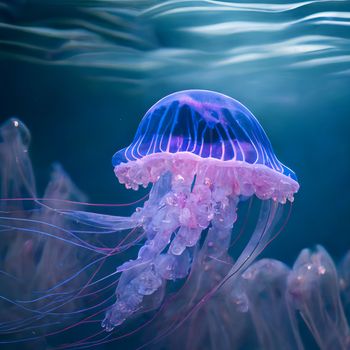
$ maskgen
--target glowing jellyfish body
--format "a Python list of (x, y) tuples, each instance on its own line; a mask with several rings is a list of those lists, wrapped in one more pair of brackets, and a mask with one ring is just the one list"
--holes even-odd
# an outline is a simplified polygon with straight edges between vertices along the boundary
[(287, 200), (291, 201), (299, 186), (294, 172), (279, 162), (264, 131), (257, 120), (248, 109), (232, 98), (215, 92), (198, 90), (189, 90), (172, 94), (162, 99), (150, 109), (142, 120), (131, 145), (116, 153), (113, 158), (114, 171), (120, 182), (125, 184), (127, 188), (137, 189), (139, 185), (146, 186), (152, 184), (148, 201), (132, 215), (129, 226), (143, 226), (145, 241), (136, 258), (121, 265), (117, 270), (122, 273), (116, 292), (116, 300), (107, 313), (102, 325), (108, 330), (112, 330), (141, 308), (145, 299), (161, 290), (167, 280), (176, 280), (187, 276), (196, 258), (195, 252), (205, 231), (206, 238), (201, 249), (207, 249), (209, 254), (214, 255), (228, 250), (233, 226), (237, 218), (237, 208), (240, 201), (254, 195), (263, 201), (257, 224), (247, 245), (236, 260), (226, 279), (248, 265), (272, 238), (274, 232), (273, 228), (279, 209)]

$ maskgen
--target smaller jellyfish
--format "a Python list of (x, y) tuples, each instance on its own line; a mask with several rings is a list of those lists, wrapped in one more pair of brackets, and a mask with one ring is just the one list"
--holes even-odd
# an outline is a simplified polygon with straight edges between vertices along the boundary
[(339, 280), (335, 266), (330, 256), (323, 247), (317, 245), (315, 253), (307, 249), (303, 249), (295, 262), (292, 271), (288, 277), (288, 296), (291, 304), (295, 309), (299, 311), (302, 317), (313, 336), (320, 349), (329, 350), (334, 349), (343, 349), (345, 350), (350, 348), (350, 332), (349, 327), (340, 298)]
[[(31, 162), (28, 153), (30, 134), (25, 125), (17, 119), (11, 119), (0, 127), (0, 184), (0, 231), (1, 235), (0, 256), (0, 347), (6, 349), (5, 345), (22, 343), (21, 349), (30, 348), (27, 343), (31, 340), (35, 349), (47, 348), (44, 334), (71, 323), (79, 318), (79, 314), (75, 311), (83, 306), (82, 299), (71, 297), (75, 294), (69, 291), (61, 282), (70, 277), (78, 266), (84, 266), (92, 256), (78, 252), (75, 245), (66, 243), (67, 237), (65, 232), (72, 229), (71, 221), (60, 214), (61, 210), (73, 210), (77, 208), (72, 201), (83, 201), (87, 198), (74, 184), (58, 163), (54, 165), (51, 179), (44, 192), (45, 204), (32, 206), (38, 196)], [(70, 290), (77, 291), (89, 277), (86, 270), (70, 282)], [(54, 285), (58, 285), (52, 294), (48, 290)], [(55, 209), (59, 201), (60, 210)]]
[[(250, 266), (243, 272), (239, 281), (239, 292), (246, 298), (247, 310), (251, 316), (261, 349), (277, 350), (280, 349), (290, 350), (303, 349), (302, 341), (299, 334), (295, 312), (289, 306), (286, 294), (287, 286), (287, 280), (290, 270), (286, 265), (279, 261), (271, 259), (261, 259)], [(237, 294), (237, 288), (234, 288), (234, 294)], [(274, 331), (278, 328), (278, 332)]]
[[(238, 276), (229, 291), (220, 289), (188, 318), (172, 333), (159, 343), (168, 349), (263, 349), (281, 349), (300, 350), (304, 349), (298, 326), (295, 309), (290, 307), (287, 295), (287, 279), (291, 270), (286, 265), (279, 261), (271, 259), (262, 259), (252, 264)], [(175, 316), (185, 311), (188, 304), (198, 303), (212, 286), (223, 278), (232, 264), (232, 260), (227, 253), (219, 259), (206, 261), (204, 253), (200, 252), (192, 269), (186, 285), (172, 300), (168, 307), (159, 317), (155, 330), (171, 327)], [(162, 350), (162, 346), (156, 347)]]
[(116, 292), (116, 301), (107, 313), (102, 325), (109, 331), (122, 323), (141, 308), (144, 298), (152, 295), (163, 288), (166, 281), (182, 279), (187, 276), (196, 258), (195, 252), (205, 237), (209, 255), (213, 258), (229, 248), (233, 226), (237, 219), (239, 203), (255, 195), (262, 203), (257, 225), (247, 245), (236, 260), (227, 276), (232, 276), (251, 262), (272, 238), (276, 221), (280, 215), (280, 207), (288, 201), (292, 202), (294, 194), (299, 190), (296, 174), (276, 158), (269, 140), (258, 121), (249, 110), (237, 101), (220, 93), (203, 90), (190, 90), (174, 93), (164, 98), (151, 107), (142, 120), (132, 143), (115, 154), (112, 161), (117, 179), (128, 188), (137, 190), (140, 185), (146, 187), (152, 183), (149, 199), (131, 218), (144, 230), (145, 242), (139, 251), (136, 259), (128, 261), (116, 269), (122, 273)]
[[(315, 252), (305, 249), (301, 252), (292, 269), (279, 261), (271, 259), (261, 259), (252, 264), (235, 279), (229, 290), (221, 288), (188, 318), (177, 329), (161, 342), (159, 349), (233, 349), (328, 349), (349, 350), (349, 329), (339, 297), (339, 285), (346, 285), (343, 280), (348, 257), (345, 256), (339, 268), (339, 277), (330, 256), (323, 248), (318, 246)], [(209, 284), (217, 283), (227, 272), (232, 260), (228, 254), (224, 254), (220, 259), (206, 261), (202, 249), (198, 255), (196, 262), (188, 279), (186, 288), (182, 288), (159, 319), (158, 329), (172, 323), (173, 318), (184, 310), (184, 305), (201, 300), (207, 289)]]

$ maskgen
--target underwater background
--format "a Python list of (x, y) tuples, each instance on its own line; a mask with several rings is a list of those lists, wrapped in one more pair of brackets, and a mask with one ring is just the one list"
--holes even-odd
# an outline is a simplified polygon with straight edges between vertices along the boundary
[(0, 2), (0, 123), (13, 116), (22, 120), (31, 131), (32, 139), (30, 151), (39, 190), (43, 191), (49, 176), (51, 162), (59, 162), (91, 202), (130, 202), (141, 197), (140, 193), (125, 190), (116, 179), (111, 167), (111, 158), (115, 151), (130, 143), (141, 118), (150, 106), (165, 95), (182, 89), (210, 89), (229, 95), (246, 105), (259, 120), (270, 139), (278, 158), (296, 172), (301, 188), (295, 199), (290, 219), (282, 234), (261, 255), (292, 264), (302, 249), (320, 244), (325, 247), (336, 263), (350, 248), (350, 0), (288, 2), (282, 1), (183, 1), (126, 1), (10, 0)]

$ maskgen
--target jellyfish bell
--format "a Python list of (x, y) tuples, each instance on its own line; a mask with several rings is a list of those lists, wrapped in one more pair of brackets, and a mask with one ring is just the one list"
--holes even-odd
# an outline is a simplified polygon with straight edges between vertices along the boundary
[(149, 200), (131, 216), (135, 224), (143, 227), (146, 239), (135, 260), (131, 260), (118, 267), (117, 271), (122, 273), (116, 292), (116, 302), (108, 311), (102, 325), (109, 331), (122, 323), (141, 308), (144, 301), (162, 288), (167, 280), (177, 280), (187, 276), (196, 258), (195, 250), (200, 244), (203, 232), (207, 231), (204, 242), (199, 248), (209, 256), (219, 256), (229, 249), (232, 229), (239, 213), (238, 208), (241, 200), (255, 195), (262, 203), (258, 221), (249, 241), (221, 283), (226, 282), (240, 270), (246, 267), (273, 237), (275, 221), (280, 207), (288, 201), (292, 202), (299, 187), (295, 173), (279, 161), (274, 153), (270, 142), (260, 124), (250, 111), (236, 100), (217, 92), (202, 90), (189, 90), (174, 93), (164, 98), (151, 107), (142, 120), (132, 143), (115, 154), (112, 161), (117, 179), (128, 188), (137, 190), (140, 185), (145, 187), (152, 183)]
[(244, 193), (255, 185), (255, 194), (263, 199), (273, 198), (283, 203), (286, 199), (293, 200), (293, 195), (299, 187), (295, 173), (280, 162), (275, 155), (270, 142), (260, 124), (250, 111), (239, 102), (225, 95), (216, 92), (204, 90), (190, 90), (174, 93), (164, 98), (151, 107), (142, 120), (132, 143), (126, 148), (115, 153), (112, 160), (115, 172), (120, 182), (124, 183), (129, 188), (137, 189), (138, 185), (145, 185), (156, 182), (161, 174), (167, 171), (175, 171), (180, 175), (187, 175), (186, 179), (198, 174), (203, 166), (222, 167), (225, 173), (235, 173), (232, 182), (239, 187), (239, 173), (242, 173), (247, 188), (241, 187), (236, 189)]

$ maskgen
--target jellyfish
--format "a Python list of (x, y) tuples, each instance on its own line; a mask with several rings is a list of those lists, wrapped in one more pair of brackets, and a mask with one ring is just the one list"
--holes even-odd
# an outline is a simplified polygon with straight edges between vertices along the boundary
[[(0, 229), (26, 232), (55, 239), (77, 249), (91, 252), (93, 258), (84, 260), (83, 266), (47, 287), (39, 298), (41, 302), (32, 319), (38, 320), (57, 313), (69, 301), (78, 300), (81, 306), (82, 298), (105, 294), (108, 289), (115, 288), (114, 294), (108, 298), (108, 306), (103, 302), (80, 308), (85, 312), (100, 308), (105, 314), (101, 323), (107, 334), (137, 315), (160, 309), (166, 304), (168, 311), (173, 309), (166, 301), (170, 283), (174, 288), (197, 289), (186, 305), (178, 304), (179, 318), (164, 331), (180, 325), (217, 293), (231, 293), (238, 277), (276, 236), (280, 231), (276, 226), (282, 216), (282, 210), (287, 203), (292, 203), (299, 186), (296, 174), (277, 159), (267, 136), (258, 121), (246, 107), (232, 98), (217, 92), (202, 90), (188, 90), (174, 93), (160, 100), (146, 112), (130, 145), (114, 154), (112, 163), (116, 177), (128, 189), (138, 190), (140, 186), (150, 189), (147, 199), (129, 216), (119, 216), (79, 209), (76, 203), (52, 199), (38, 198), (26, 172), (32, 173), (24, 150), (16, 149), (22, 156), (22, 164), (28, 163), (21, 171), (23, 186), (30, 194), (34, 209), (21, 208), (22, 212), (31, 213), (22, 220), (18, 220), (18, 210), (9, 210), (10, 198), (2, 198), (5, 208), (0, 219)], [(100, 278), (101, 266), (107, 258), (115, 262), (114, 271)], [(79, 289), (76, 285), (77, 276), (85, 275), (95, 266), (97, 271)], [(252, 231), (241, 248), (237, 242), (248, 228)], [(32, 216), (44, 211), (54, 217), (49, 223), (46, 215), (34, 220)], [(70, 292), (62, 292), (61, 288), (71, 283), (75, 281)], [(32, 310), (28, 305), (39, 297), (24, 301), (27, 313)], [(116, 278), (108, 286), (98, 287), (109, 278)], [(114, 241), (106, 243), (103, 238), (112, 234)], [(241, 230), (236, 229), (240, 217), (244, 218)], [(77, 312), (65, 311), (65, 317), (76, 316)], [(203, 280), (202, 270), (210, 272), (208, 279)], [(88, 344), (80, 341), (74, 348)], [(12, 121), (12, 126), (18, 129), (17, 121)], [(233, 247), (238, 247), (235, 255), (231, 254)], [(13, 304), (23, 307), (19, 299)], [(88, 342), (92, 347), (98, 343)]]
[(288, 277), (288, 296), (293, 307), (298, 310), (313, 336), (320, 349), (350, 349), (350, 330), (340, 298), (340, 280), (335, 266), (330, 256), (323, 247), (317, 246), (314, 253), (309, 249), (303, 249), (294, 264), (292, 273)]
[(117, 268), (122, 274), (116, 293), (117, 299), (102, 324), (109, 331), (123, 322), (140, 307), (143, 297), (155, 293), (166, 280), (174, 280), (186, 277), (193, 261), (192, 248), (198, 244), (205, 230), (209, 230), (211, 251), (225, 249), (231, 238), (231, 231), (237, 218), (239, 201), (255, 195), (264, 202), (256, 229), (250, 241), (232, 269), (231, 274), (239, 267), (247, 266), (269, 240), (279, 206), (292, 200), (299, 187), (296, 176), (291, 170), (279, 162), (264, 131), (252, 113), (239, 102), (227, 96), (211, 91), (191, 90), (174, 93), (164, 98), (150, 108), (142, 120), (132, 143), (127, 147), (114, 154), (112, 161), (118, 180), (127, 187), (137, 190), (140, 185), (145, 187), (152, 184), (149, 200), (132, 217), (144, 230), (146, 240), (136, 259), (129, 261)]

